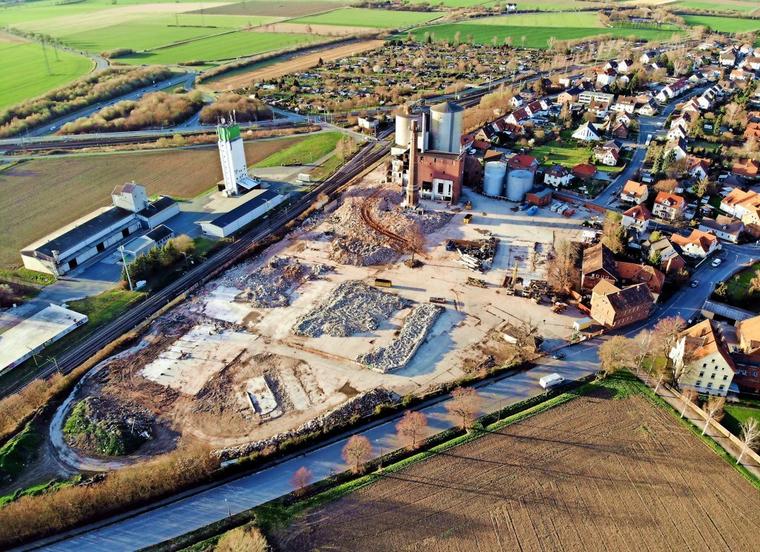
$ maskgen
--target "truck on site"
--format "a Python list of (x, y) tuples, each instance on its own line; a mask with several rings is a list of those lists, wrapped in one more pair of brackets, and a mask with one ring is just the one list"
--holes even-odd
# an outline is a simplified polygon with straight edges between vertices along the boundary
[(574, 321), (573, 326), (573, 331), (581, 331), (586, 329), (590, 327), (594, 324), (594, 320), (590, 317), (585, 317)]
[(309, 183), (313, 180), (311, 180), (311, 175), (308, 173), (299, 173), (297, 176), (297, 181), (303, 183)]
[(541, 377), (539, 381), (539, 385), (546, 390), (562, 385), (565, 381), (563, 377), (556, 373)]

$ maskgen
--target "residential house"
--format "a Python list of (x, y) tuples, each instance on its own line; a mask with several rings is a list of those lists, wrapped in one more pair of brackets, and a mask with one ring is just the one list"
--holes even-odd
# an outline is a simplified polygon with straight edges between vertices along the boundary
[(576, 86), (567, 89), (559, 94), (556, 100), (558, 104), (563, 104), (567, 103), (571, 104), (577, 102), (580, 94), (584, 91), (584, 89)]
[(760, 174), (760, 161), (756, 161), (752, 159), (743, 159), (734, 163), (731, 170), (735, 174), (748, 179), (757, 179)]
[(729, 81), (736, 81), (742, 82), (752, 80), (754, 77), (753, 73), (745, 70), (741, 68), (736, 68), (731, 71), (729, 75)]
[(710, 165), (710, 161), (706, 159), (693, 156), (688, 156), (687, 160), (688, 166), (687, 173), (696, 180), (701, 180), (707, 178)]
[(670, 128), (667, 134), (668, 141), (676, 141), (684, 139), (688, 136), (688, 131), (683, 125), (677, 124)]
[(744, 215), (755, 206), (760, 206), (760, 195), (753, 191), (745, 191), (739, 188), (734, 188), (721, 200), (720, 209), (727, 214), (732, 215), (742, 220)]
[(594, 149), (594, 157), (597, 162), (603, 164), (607, 166), (617, 166), (620, 155), (620, 150), (616, 149), (610, 149), (602, 147), (598, 147)]
[(614, 329), (622, 327), (647, 318), (654, 303), (652, 295), (648, 288), (645, 284), (639, 284), (621, 289), (607, 280), (602, 280), (592, 289), (591, 310), (591, 317), (605, 327)]
[(729, 353), (727, 345), (719, 330), (718, 323), (708, 319), (691, 326), (681, 333), (676, 344), (668, 354), (676, 366), (684, 366), (683, 374), (678, 383), (681, 388), (690, 388), (695, 390), (699, 393), (721, 396), (726, 396), (733, 380), (735, 369), (735, 364)]
[(536, 158), (527, 154), (516, 154), (507, 160), (508, 167), (512, 170), (529, 170), (535, 173), (539, 165), (539, 164)]
[(736, 58), (735, 54), (732, 50), (728, 50), (721, 53), (719, 57), (719, 62), (721, 66), (728, 67), (733, 67), (736, 62)]
[(627, 229), (633, 229), (640, 233), (644, 233), (647, 231), (649, 223), (652, 217), (651, 213), (645, 205), (634, 205), (634, 206), (623, 212), (621, 224)]
[(640, 204), (646, 201), (649, 195), (649, 190), (647, 185), (629, 179), (624, 186), (620, 198), (621, 202)]
[(590, 104), (594, 100), (605, 101), (611, 103), (614, 99), (614, 95), (609, 93), (601, 92), (593, 90), (585, 90), (578, 95), (578, 103), (586, 105)]
[(629, 134), (629, 125), (622, 120), (617, 119), (614, 123), (610, 132), (610, 134), (616, 138), (621, 139), (627, 139)]
[(586, 182), (594, 177), (597, 171), (596, 167), (591, 164), (584, 163), (576, 165), (572, 168), (572, 172), (575, 177)]
[(686, 263), (681, 255), (680, 248), (676, 245), (672, 244), (667, 238), (663, 238), (649, 245), (649, 255), (650, 261), (656, 260), (659, 267), (665, 274), (676, 274), (686, 267)]
[(640, 107), (638, 109), (638, 113), (645, 116), (653, 116), (657, 114), (659, 110), (659, 106), (657, 104), (654, 100), (655, 99), (651, 99), (646, 102)]
[(686, 140), (682, 138), (677, 140), (667, 143), (664, 149), (665, 157), (672, 155), (675, 161), (679, 161), (686, 158), (688, 155)]
[(656, 197), (653, 208), (653, 215), (660, 218), (673, 221), (679, 219), (683, 214), (685, 209), (686, 203), (684, 198), (675, 194), (667, 192), (659, 192)]
[(655, 50), (645, 51), (639, 58), (640, 63), (645, 65), (654, 62), (660, 54)]
[(601, 134), (592, 123), (586, 122), (579, 127), (572, 135), (573, 138), (577, 140), (590, 142), (591, 141), (599, 141), (602, 139)]
[(609, 68), (598, 73), (596, 79), (596, 84), (601, 87), (608, 86), (612, 84), (618, 79), (618, 73), (615, 69)]
[(608, 280), (613, 283), (618, 280), (618, 275), (616, 265), (617, 264), (612, 251), (601, 243), (599, 243), (584, 250), (581, 271), (581, 287), (587, 289), (594, 289), (600, 280)]
[(573, 178), (573, 175), (566, 168), (561, 165), (555, 164), (544, 172), (544, 183), (557, 188), (569, 185)]
[(620, 282), (624, 285), (629, 285), (642, 284), (646, 285), (652, 296), (655, 303), (662, 291), (665, 281), (665, 276), (661, 271), (654, 267), (649, 265), (627, 262), (618, 261), (616, 266)]
[(710, 232), (718, 238), (734, 243), (738, 243), (739, 238), (744, 229), (744, 225), (742, 221), (722, 215), (718, 215), (715, 219), (704, 217), (697, 228), (704, 232)]
[(752, 138), (760, 140), (760, 122), (750, 122), (745, 129), (745, 130), (743, 135), (746, 141)]
[(587, 112), (592, 113), (596, 115), (597, 119), (602, 119), (606, 118), (609, 112), (610, 108), (610, 103), (606, 101), (598, 100), (593, 100), (587, 107)]
[(741, 355), (738, 359), (733, 381), (739, 387), (739, 391), (759, 395), (760, 391), (760, 315), (736, 323), (737, 345)]
[(633, 114), (635, 111), (637, 103), (635, 97), (623, 96), (622, 95), (617, 98), (616, 102), (609, 108), (614, 112), (623, 113)]
[(696, 258), (705, 258), (720, 247), (719, 241), (714, 234), (697, 229), (693, 229), (688, 237), (677, 234), (671, 235), (671, 242), (679, 246), (685, 255)]
[(750, 68), (753, 71), (760, 71), (760, 56), (748, 56), (744, 61), (745, 66)]

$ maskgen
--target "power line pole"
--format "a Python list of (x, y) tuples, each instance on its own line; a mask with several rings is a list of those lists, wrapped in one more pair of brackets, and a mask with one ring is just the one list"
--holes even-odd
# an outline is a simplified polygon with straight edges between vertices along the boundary
[(47, 75), (51, 75), (51, 71), (50, 69), (49, 62), (46, 49), (45, 40), (43, 37), (41, 42), (44, 60), (47, 72)]

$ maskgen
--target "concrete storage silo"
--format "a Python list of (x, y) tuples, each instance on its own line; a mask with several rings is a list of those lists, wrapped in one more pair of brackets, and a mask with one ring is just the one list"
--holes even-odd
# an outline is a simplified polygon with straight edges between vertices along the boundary
[(507, 170), (507, 163), (502, 161), (490, 161), (485, 163), (483, 186), (483, 194), (490, 197), (504, 196), (505, 179)]
[(395, 142), (397, 146), (404, 147), (408, 147), (410, 140), (411, 117), (409, 115), (401, 114), (397, 114), (395, 118)]
[(527, 192), (531, 190), (533, 186), (533, 181), (534, 175), (531, 171), (523, 169), (519, 169), (510, 171), (507, 176), (507, 187), (506, 196), (509, 201), (522, 202)]
[(431, 140), (430, 149), (432, 150), (451, 153), (459, 153), (461, 146), (462, 125), (464, 109), (460, 106), (450, 102), (445, 102), (430, 107), (430, 115), (431, 121), (430, 136)]

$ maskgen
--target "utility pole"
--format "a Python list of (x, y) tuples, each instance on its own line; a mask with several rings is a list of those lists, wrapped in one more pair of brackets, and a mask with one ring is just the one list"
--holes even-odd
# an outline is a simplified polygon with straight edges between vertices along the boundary
[(117, 249), (120, 251), (123, 263), (124, 269), (127, 279), (130, 291), (134, 291), (132, 282), (128, 267), (128, 264), (126, 260), (124, 250), (124, 246), (122, 245)]
[(47, 72), (47, 75), (51, 75), (50, 67), (46, 49), (45, 40), (46, 39), (42, 38), (41, 42), (44, 60)]

